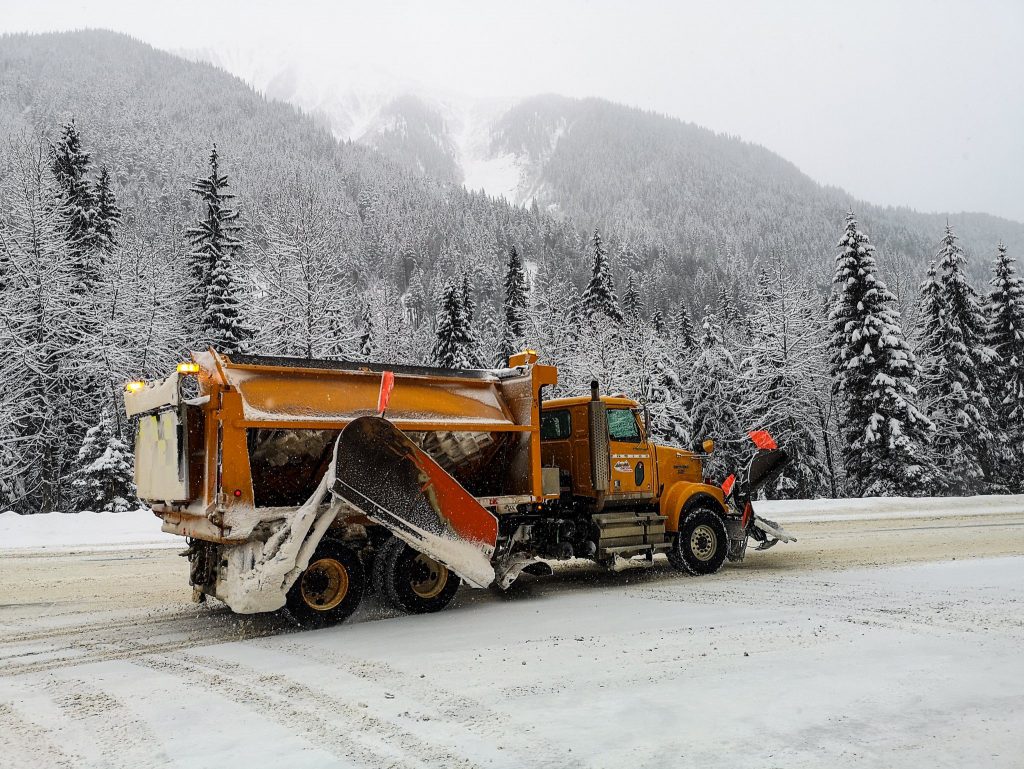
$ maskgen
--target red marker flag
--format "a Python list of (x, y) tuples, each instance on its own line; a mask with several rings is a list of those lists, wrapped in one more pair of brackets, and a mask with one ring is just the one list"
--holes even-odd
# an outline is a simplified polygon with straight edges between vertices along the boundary
[(733, 488), (735, 481), (735, 474), (730, 474), (723, 482), (721, 485), (723, 492), (726, 497), (730, 494)]
[(777, 445), (771, 434), (764, 430), (750, 431), (748, 435), (758, 449), (769, 450), (777, 449)]
[(382, 375), (381, 385), (378, 399), (377, 410), (379, 417), (383, 415), (389, 403), (392, 391), (394, 387), (395, 380), (394, 373), (390, 371), (385, 371)]

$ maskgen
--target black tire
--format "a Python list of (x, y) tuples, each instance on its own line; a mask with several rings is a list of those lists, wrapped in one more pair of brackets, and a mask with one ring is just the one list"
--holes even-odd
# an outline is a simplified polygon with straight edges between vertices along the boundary
[(695, 575), (713, 574), (723, 566), (728, 550), (728, 537), (726, 527), (720, 512), (707, 502), (702, 502), (685, 512), (672, 548), (668, 553), (668, 558), (672, 566), (678, 570)]
[(325, 539), (319, 544), (308, 565), (288, 592), (286, 604), (289, 611), (301, 625), (311, 627), (324, 627), (342, 622), (350, 616), (358, 606), (365, 590), (365, 573), (357, 552), (335, 540)]
[(458, 591), (461, 581), (459, 577), (442, 564), (417, 551), (396, 537), (392, 537), (380, 547), (375, 557), (373, 581), (380, 600), (409, 613), (429, 613), (439, 611), (447, 606)]

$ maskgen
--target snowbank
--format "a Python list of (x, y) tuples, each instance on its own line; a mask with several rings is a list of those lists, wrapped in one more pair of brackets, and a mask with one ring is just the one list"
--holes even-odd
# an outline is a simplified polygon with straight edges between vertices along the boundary
[(964, 516), (976, 516), (1024, 513), (1024, 495), (981, 495), (968, 497), (929, 497), (925, 498), (889, 497), (765, 501), (755, 502), (755, 509), (760, 515), (779, 522), (795, 523), (820, 521), (824, 522), (922, 518), (942, 518)]
[(0, 550), (7, 549), (41, 548), (60, 549), (84, 547), (99, 549), (106, 547), (141, 546), (184, 547), (184, 540), (180, 537), (162, 532), (160, 521), (148, 509), (122, 513), (92, 512), (21, 515), (9, 511), (0, 514)]
[[(47, 548), (51, 549), (159, 546), (169, 547), (184, 546), (183, 538), (161, 532), (159, 520), (145, 509), (124, 513), (52, 513), (22, 516), (12, 512), (0, 513), (0, 549)], [(883, 498), (825, 499), (757, 502), (754, 507), (761, 516), (783, 523), (826, 522), (997, 515), (1024, 514), (1024, 495), (991, 495), (987, 496), (936, 498)]]

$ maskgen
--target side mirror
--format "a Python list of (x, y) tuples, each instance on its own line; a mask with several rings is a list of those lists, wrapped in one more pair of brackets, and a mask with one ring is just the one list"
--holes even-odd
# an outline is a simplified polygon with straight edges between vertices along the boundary
[(702, 443), (702, 449), (705, 454), (709, 454), (713, 453), (715, 446), (715, 442), (711, 439), (705, 439)]

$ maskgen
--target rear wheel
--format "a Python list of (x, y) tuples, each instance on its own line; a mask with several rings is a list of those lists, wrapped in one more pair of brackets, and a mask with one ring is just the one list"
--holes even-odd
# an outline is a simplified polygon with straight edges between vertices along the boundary
[(712, 507), (710, 503), (701, 503), (690, 510), (682, 520), (672, 548), (668, 553), (669, 562), (677, 569), (696, 575), (712, 574), (718, 571), (724, 563), (728, 549), (728, 538), (725, 524), (720, 513)]
[(460, 578), (443, 564), (417, 551), (398, 538), (393, 537), (381, 546), (375, 558), (373, 578), (375, 588), (382, 600), (409, 613), (427, 613), (439, 611), (448, 605), (458, 590), (461, 582)]
[(288, 592), (286, 604), (290, 612), (303, 626), (322, 627), (339, 623), (349, 617), (359, 604), (365, 588), (365, 577), (362, 563), (354, 550), (338, 542), (324, 539), (318, 546), (308, 565)]

